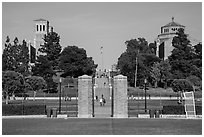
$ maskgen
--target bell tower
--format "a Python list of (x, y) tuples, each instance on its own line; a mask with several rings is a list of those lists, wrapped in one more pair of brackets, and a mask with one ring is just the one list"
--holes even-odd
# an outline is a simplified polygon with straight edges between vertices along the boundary
[(157, 48), (156, 55), (160, 58), (164, 60), (168, 58), (169, 55), (171, 55), (171, 51), (175, 48), (172, 45), (172, 41), (174, 36), (177, 36), (177, 34), (176, 34), (178, 30), (178, 29), (183, 28), (185, 31), (185, 26), (181, 25), (182, 24), (177, 23), (174, 21), (174, 17), (172, 17), (172, 19), (170, 23), (166, 24), (166, 25), (161, 27), (161, 31), (159, 35), (158, 34), (156, 42)]
[(34, 46), (36, 49), (36, 54), (38, 55), (40, 54), (38, 50), (40, 47), (40, 45), (44, 44), (44, 40), (43, 39), (45, 34), (46, 36), (49, 32), (49, 27), (50, 29), (49, 23), (50, 22), (44, 19), (36, 19), (38, 20), (34, 20), (35, 29), (34, 30), (35, 35), (34, 38)]

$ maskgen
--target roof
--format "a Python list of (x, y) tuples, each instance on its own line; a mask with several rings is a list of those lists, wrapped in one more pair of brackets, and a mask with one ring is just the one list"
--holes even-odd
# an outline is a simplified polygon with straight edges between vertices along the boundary
[(168, 27), (175, 26), (186, 27), (178, 23), (174, 22), (174, 17), (172, 17), (172, 22), (169, 23), (162, 27)]
[(35, 19), (37, 20), (33, 20), (36, 21), (48, 21), (44, 19)]

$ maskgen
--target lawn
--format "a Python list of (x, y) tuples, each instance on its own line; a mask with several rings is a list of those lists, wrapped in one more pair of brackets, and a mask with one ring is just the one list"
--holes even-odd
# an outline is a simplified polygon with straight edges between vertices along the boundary
[[(173, 91), (172, 88), (162, 89), (164, 88), (149, 88), (149, 90), (147, 90), (147, 96), (156, 97), (160, 97), (158, 96), (165, 97), (176, 97), (179, 95)], [(128, 87), (128, 96), (131, 96), (132, 95), (136, 97), (139, 95), (140, 96), (144, 96), (145, 93), (143, 89), (136, 88), (132, 87)], [(64, 96), (66, 95), (74, 97), (78, 96), (77, 92), (77, 88), (62, 88), (62, 94), (60, 95)], [(36, 97), (58, 97), (59, 95), (59, 93), (52, 93), (48, 94), (48, 93), (43, 94), (45, 93), (41, 91), (36, 94)], [(197, 91), (194, 93), (195, 97), (196, 98), (202, 98), (202, 91)], [(28, 92), (27, 94), (31, 97), (33, 97), (33, 92)]]
[[(160, 97), (158, 96), (165, 97), (177, 97), (178, 95), (177, 93), (172, 90), (172, 88), (166, 88), (168, 89), (160, 88), (148, 88), (150, 89), (146, 91), (148, 97), (150, 95), (152, 97)], [(136, 88), (132, 87), (128, 87), (128, 95), (130, 96), (132, 95), (137, 97), (138, 95), (140, 96), (144, 96), (145, 92), (143, 89)], [(195, 98), (202, 98), (202, 91), (196, 91), (194, 94)]]
[(5, 135), (202, 135), (202, 120), (200, 119), (192, 120), (194, 119), (130, 119), (132, 118), (126, 119), (109, 119), (111, 118), (103, 119), (99, 119), (95, 118), (89, 119), (79, 119), (75, 118), (61, 119), (44, 119), (40, 119), (34, 118), (36, 119), (2, 119), (2, 134)]

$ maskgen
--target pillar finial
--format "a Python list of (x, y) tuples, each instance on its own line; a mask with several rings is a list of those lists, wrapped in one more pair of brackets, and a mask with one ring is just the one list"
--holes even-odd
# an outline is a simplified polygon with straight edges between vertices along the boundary
[(174, 22), (174, 17), (172, 17), (172, 22)]

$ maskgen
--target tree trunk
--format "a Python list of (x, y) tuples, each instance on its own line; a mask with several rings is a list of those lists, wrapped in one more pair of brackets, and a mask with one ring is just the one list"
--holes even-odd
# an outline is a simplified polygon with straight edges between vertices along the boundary
[(6, 92), (6, 104), (8, 104), (9, 96), (8, 97), (8, 92)]
[(34, 91), (33, 101), (35, 101), (36, 91)]
[(167, 89), (167, 82), (165, 80), (165, 83), (164, 88)]
[(155, 83), (154, 87), (157, 88), (157, 81), (155, 81), (155, 82), (154, 85)]
[(137, 66), (138, 58), (136, 54), (136, 63), (135, 76), (135, 89), (137, 85), (136, 86), (137, 82)]

